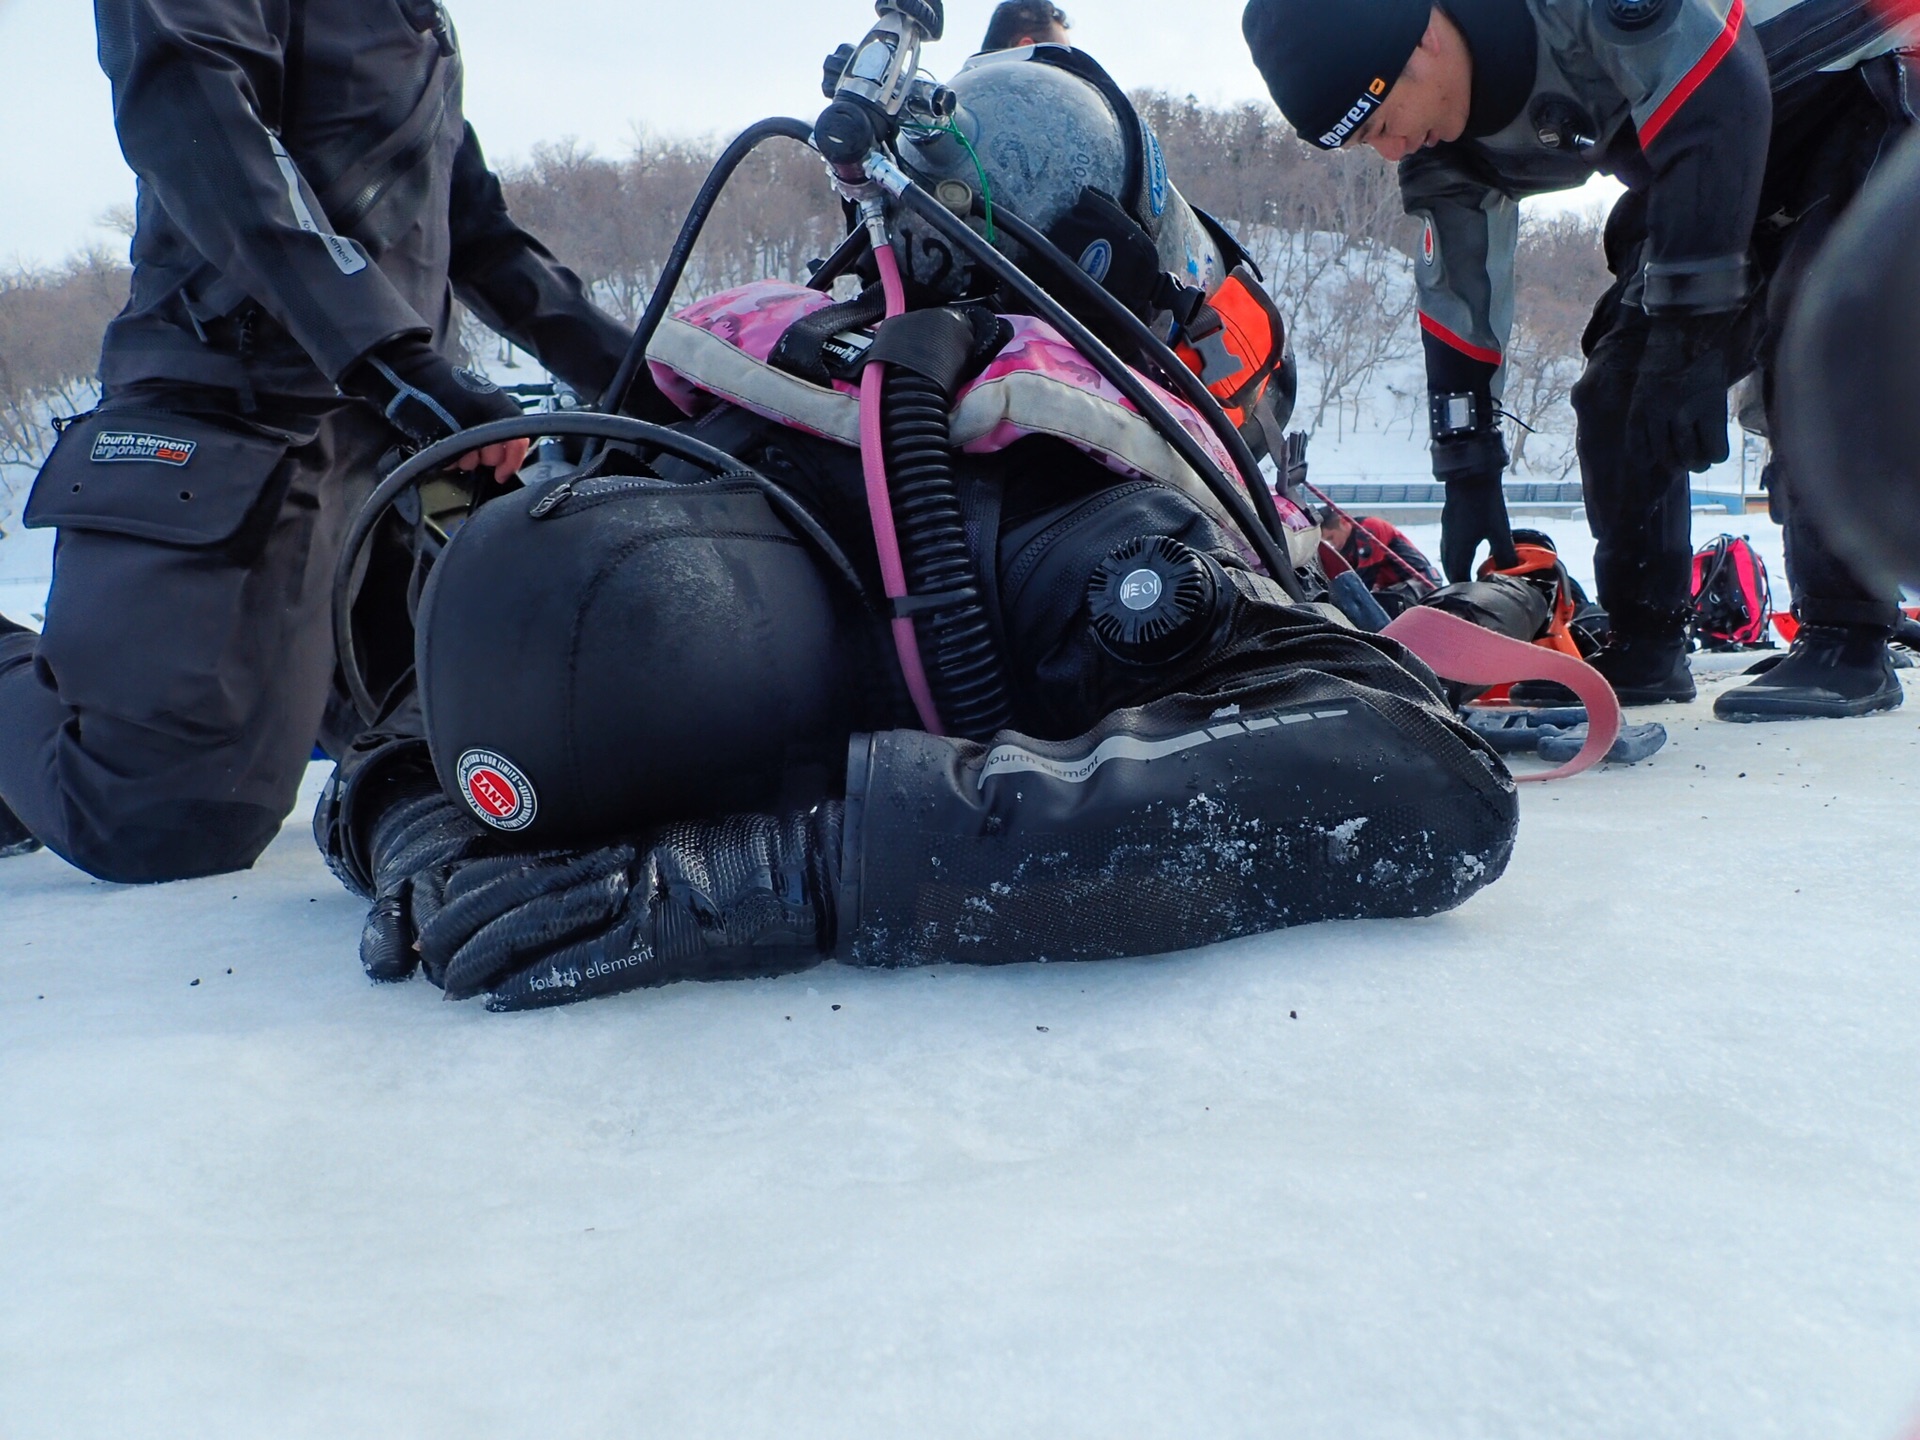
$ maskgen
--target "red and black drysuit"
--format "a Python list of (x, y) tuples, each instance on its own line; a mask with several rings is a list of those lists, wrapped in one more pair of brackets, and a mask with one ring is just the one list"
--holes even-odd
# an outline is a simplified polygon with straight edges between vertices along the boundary
[(1340, 549), (1341, 555), (1390, 612), (1396, 614), (1440, 588), (1444, 582), (1428, 557), (1399, 529), (1384, 519), (1370, 516), (1354, 516), (1348, 536)]
[[(1504, 548), (1508, 532), (1497, 486), (1506, 461), (1496, 416), (1513, 313), (1513, 268), (1521, 198), (1577, 185), (1600, 172), (1628, 185), (1606, 228), (1607, 259), (1616, 281), (1599, 302), (1583, 341), (1588, 365), (1573, 394), (1587, 511), (1595, 537), (1598, 598), (1622, 631), (1677, 635), (1685, 617), (1691, 549), (1688, 473), (1725, 449), (1726, 385), (1757, 369), (1770, 392), (1778, 337), (1807, 263), (1891, 140), (1915, 120), (1912, 68), (1886, 16), (1860, 0), (1454, 0), (1446, 6), (1473, 53), (1472, 105), (1464, 138), (1415, 153), (1399, 166), (1405, 207), (1426, 225), (1415, 269), (1434, 422), (1434, 473), (1449, 486), (1447, 569), (1482, 539)], [(1892, 598), (1864, 586), (1824, 543), (1815, 514), (1787, 505), (1788, 565), (1803, 621), (1828, 624), (1889, 624)], [(1644, 443), (1649, 427), (1672, 443)]]

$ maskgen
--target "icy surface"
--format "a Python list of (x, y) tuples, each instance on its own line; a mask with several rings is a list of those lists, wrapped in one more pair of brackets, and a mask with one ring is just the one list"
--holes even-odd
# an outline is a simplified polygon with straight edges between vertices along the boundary
[[(319, 865), (300, 813), (252, 874), (141, 891), (96, 884), (45, 854), (0, 863), (0, 1436), (980, 1436), (1855, 1437), (1894, 1440), (1920, 1404), (1920, 936), (1911, 883), (1920, 782), (1920, 705), (1863, 721), (1738, 728), (1705, 714), (1730, 667), (1706, 662), (1702, 703), (1658, 712), (1675, 734), (1656, 761), (1526, 791), (1519, 849), (1508, 876), (1459, 911), (1427, 921), (1328, 925), (1151, 961), (875, 974), (833, 966), (779, 981), (673, 988), (546, 1014), (497, 1018), (417, 984), (373, 989), (354, 959), (360, 911)], [(0, 575), (40, 573), (10, 539)]]

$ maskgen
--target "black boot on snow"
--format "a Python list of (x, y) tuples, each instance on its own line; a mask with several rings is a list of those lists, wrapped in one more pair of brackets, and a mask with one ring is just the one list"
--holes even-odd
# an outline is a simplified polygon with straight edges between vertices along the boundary
[(40, 842), (31, 835), (4, 802), (0, 799), (0, 859), (30, 853), (40, 848)]
[[(1616, 624), (1606, 645), (1590, 662), (1606, 678), (1623, 706), (1692, 701), (1697, 694), (1688, 661), (1684, 633), (1665, 629), (1651, 633), (1622, 629)], [(1532, 681), (1515, 684), (1509, 694), (1512, 704), (1524, 706), (1555, 706), (1581, 703), (1571, 690), (1552, 682)]]
[(1814, 626), (1801, 628), (1786, 656), (1750, 682), (1720, 695), (1713, 706), (1717, 718), (1740, 722), (1822, 718), (1846, 718), (1898, 707), (1905, 697), (1888, 648), (1888, 626)]

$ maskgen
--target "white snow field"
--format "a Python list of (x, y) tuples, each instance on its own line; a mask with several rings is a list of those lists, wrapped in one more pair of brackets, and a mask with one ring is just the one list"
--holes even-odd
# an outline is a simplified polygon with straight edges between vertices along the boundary
[[(1333, 924), (1146, 961), (880, 973), (830, 966), (786, 980), (672, 988), (519, 1018), (446, 1003), (425, 983), (372, 988), (355, 960), (360, 908), (324, 871), (305, 829), (318, 767), (287, 830), (251, 874), (144, 890), (98, 884), (45, 854), (0, 863), (0, 1437), (954, 1436), (1137, 1437), (1807, 1437), (1897, 1440), (1920, 1412), (1920, 942), (1911, 885), (1920, 787), (1920, 705), (1866, 720), (1739, 728), (1708, 718), (1721, 664), (1696, 705), (1660, 711), (1674, 739), (1653, 762), (1525, 790), (1519, 850), (1506, 877), (1457, 912), (1425, 921)], [(0, 546), (0, 608), (30, 614), (37, 536)]]

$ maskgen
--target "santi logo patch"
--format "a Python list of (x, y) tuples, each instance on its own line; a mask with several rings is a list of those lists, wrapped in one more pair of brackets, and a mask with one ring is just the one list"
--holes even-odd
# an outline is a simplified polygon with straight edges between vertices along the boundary
[(1421, 257), (1424, 264), (1430, 268), (1435, 262), (1436, 256), (1436, 242), (1433, 221), (1429, 219), (1425, 221), (1421, 246)]
[(489, 750), (473, 749), (461, 755), (457, 769), (461, 797), (480, 819), (491, 827), (508, 832), (522, 831), (533, 822), (537, 811), (537, 797), (533, 787), (521, 770), (502, 756)]
[(101, 432), (95, 438), (90, 454), (92, 463), (122, 463), (141, 462), (158, 463), (179, 467), (188, 465), (197, 448), (197, 442), (150, 434), (127, 432)]

